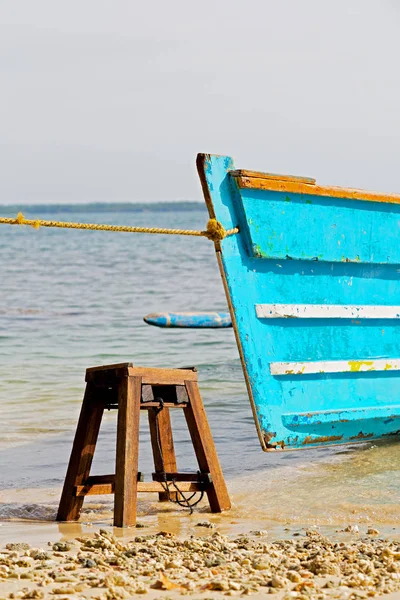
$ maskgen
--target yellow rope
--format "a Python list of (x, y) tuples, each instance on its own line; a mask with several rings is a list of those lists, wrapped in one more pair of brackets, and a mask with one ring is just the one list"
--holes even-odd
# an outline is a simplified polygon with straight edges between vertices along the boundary
[(158, 234), (199, 236), (208, 238), (212, 241), (217, 242), (229, 236), (239, 232), (238, 228), (227, 230), (215, 219), (210, 219), (207, 224), (207, 229), (204, 231), (179, 229), (157, 228), (137, 227), (123, 226), (81, 223), (41, 220), (38, 219), (34, 220), (25, 218), (22, 213), (19, 213), (15, 219), (9, 218), (0, 218), (0, 224), (21, 225), (29, 225), (37, 229), (40, 227), (48, 227), (89, 230), (122, 232)]

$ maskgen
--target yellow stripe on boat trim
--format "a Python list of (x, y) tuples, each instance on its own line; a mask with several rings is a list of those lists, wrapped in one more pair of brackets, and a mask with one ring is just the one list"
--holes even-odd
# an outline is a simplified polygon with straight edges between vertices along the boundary
[(400, 358), (394, 359), (376, 359), (354, 360), (323, 361), (313, 362), (275, 362), (270, 364), (270, 371), (271, 375), (279, 376), (286, 375), (301, 375), (325, 373), (358, 372), (400, 370)]

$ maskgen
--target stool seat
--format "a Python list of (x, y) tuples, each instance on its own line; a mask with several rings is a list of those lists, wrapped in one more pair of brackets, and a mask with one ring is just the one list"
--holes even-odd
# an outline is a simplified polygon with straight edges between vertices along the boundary
[[(183, 505), (187, 502), (182, 494), (201, 492), (207, 494), (212, 512), (221, 512), (229, 509), (231, 505), (198, 387), (197, 368), (169, 369), (141, 367), (128, 363), (87, 368), (86, 373), (86, 388), (58, 511), (57, 521), (69, 521), (79, 519), (85, 495), (114, 494), (114, 527), (130, 526), (136, 524), (136, 501), (138, 492), (158, 492), (160, 501), (171, 500)], [(104, 409), (118, 409), (115, 474), (90, 476), (90, 471)], [(178, 473), (177, 468), (169, 409), (183, 409), (199, 468), (198, 473)], [(140, 411), (147, 409), (155, 470), (151, 482), (146, 482), (138, 469)]]

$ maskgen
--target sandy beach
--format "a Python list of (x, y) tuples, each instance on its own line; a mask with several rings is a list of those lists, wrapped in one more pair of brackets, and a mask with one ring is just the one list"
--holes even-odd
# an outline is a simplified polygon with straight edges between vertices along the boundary
[(0, 597), (28, 599), (53, 597), (74, 599), (93, 598), (107, 600), (137, 597), (142, 594), (149, 598), (172, 598), (183, 595), (209, 599), (230, 596), (253, 595), (255, 599), (271, 594), (278, 600), (313, 598), (321, 600), (327, 598), (350, 599), (374, 597), (400, 598), (400, 543), (381, 538), (376, 530), (369, 528), (367, 535), (357, 531), (337, 532), (333, 539), (323, 535), (316, 529), (309, 529), (283, 540), (269, 541), (268, 532), (260, 530), (237, 536), (223, 536), (211, 521), (206, 520), (196, 523), (197, 534), (184, 539), (167, 532), (148, 534), (141, 526), (130, 532), (131, 539), (117, 538), (110, 528), (97, 531), (91, 536), (82, 536), (36, 548), (26, 543), (9, 543), (0, 551)]
[(169, 503), (160, 503), (150, 494), (139, 494), (137, 527), (122, 529), (112, 528), (113, 497), (109, 496), (90, 497), (85, 501), (80, 521), (75, 523), (56, 523), (55, 519), (61, 488), (3, 489), (0, 493), (0, 598), (94, 598), (108, 600), (144, 595), (151, 600), (185, 595), (212, 600), (226, 595), (263, 597), (272, 593), (276, 599), (303, 598), (335, 598), (400, 597), (400, 533), (396, 489), (371, 484), (371, 480), (386, 481), (387, 465), (392, 464), (399, 449), (397, 445), (382, 443), (343, 449), (335, 455), (325, 454), (311, 463), (297, 463), (299, 453), (282, 455), (281, 467), (241, 475), (227, 481), (233, 509), (221, 514), (211, 514), (205, 498), (193, 513)]

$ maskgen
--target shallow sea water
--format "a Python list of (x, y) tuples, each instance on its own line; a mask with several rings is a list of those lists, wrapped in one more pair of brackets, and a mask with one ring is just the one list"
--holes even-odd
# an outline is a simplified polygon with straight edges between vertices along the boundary
[[(25, 228), (3, 226), (0, 233), (0, 404), (2, 432), (0, 439), (0, 542), (29, 537), (38, 540), (72, 535), (112, 522), (112, 497), (89, 497), (79, 524), (55, 525), (54, 518), (84, 390), (84, 371), (89, 366), (130, 361), (137, 365), (171, 367), (197, 365), (201, 391), (234, 506), (231, 512), (221, 516), (207, 514), (206, 502), (191, 517), (185, 510), (152, 501), (144, 494), (139, 500), (139, 519), (150, 528), (169, 529), (185, 535), (199, 520), (210, 519), (224, 531), (267, 529), (280, 534), (313, 525), (333, 529), (356, 523), (361, 529), (373, 524), (388, 535), (400, 534), (400, 447), (399, 440), (298, 451), (264, 453), (259, 445), (232, 330), (163, 330), (147, 326), (142, 319), (148, 312), (226, 310), (226, 303), (212, 244), (204, 239), (180, 237)], [(165, 227), (204, 228), (207, 218), (206, 211), (176, 213), (58, 213), (54, 219)], [(94, 473), (112, 472), (115, 453), (115, 412), (109, 412), (101, 430), (93, 468)], [(174, 414), (173, 421), (179, 467), (186, 469), (196, 465), (183, 420)], [(142, 419), (140, 458), (140, 469), (149, 475), (153, 469), (146, 419)]]

